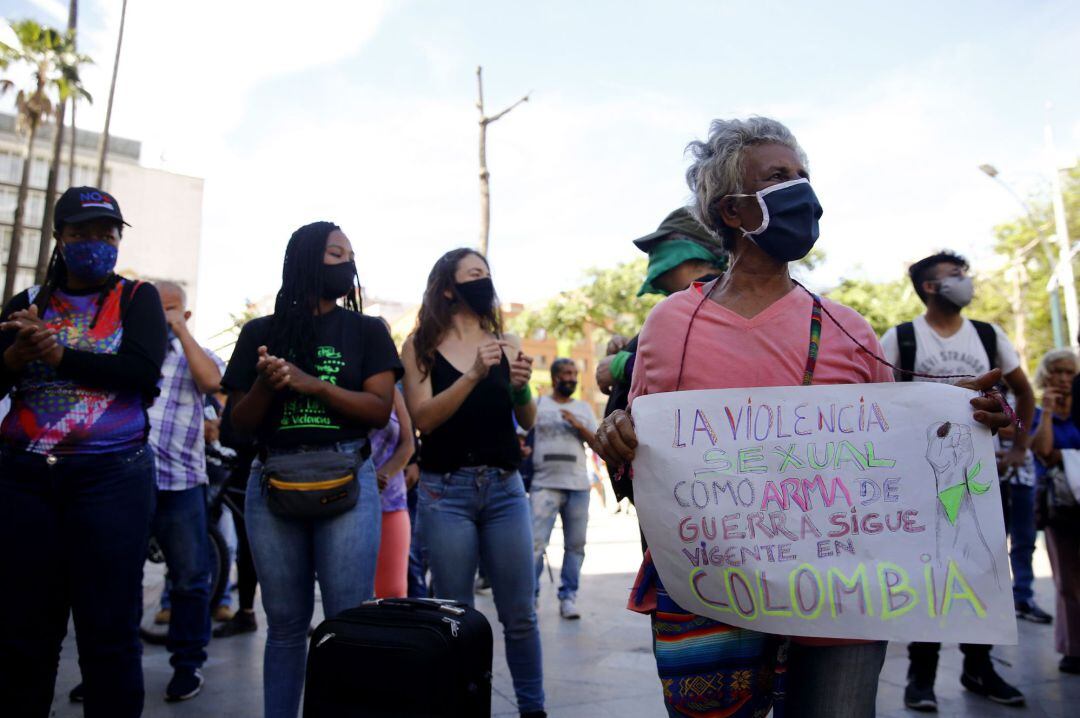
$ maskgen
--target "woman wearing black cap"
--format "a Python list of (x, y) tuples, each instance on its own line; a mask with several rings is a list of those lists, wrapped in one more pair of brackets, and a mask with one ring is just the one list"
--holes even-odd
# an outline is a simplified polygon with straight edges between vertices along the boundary
[(69, 616), (73, 612), (88, 716), (140, 716), (144, 697), (138, 629), (142, 608), (142, 581), (154, 496), (154, 463), (147, 442), (146, 407), (154, 396), (166, 348), (166, 327), (159, 295), (152, 285), (127, 280), (113, 273), (124, 222), (115, 198), (93, 187), (69, 188), (55, 206), (56, 245), (43, 286), (18, 293), (4, 309), (0, 326), (0, 396), (11, 394), (12, 408), (0, 427), (0, 546), (0, 573), (39, 590), (35, 601), (14, 590), (0, 591), (0, 695), (10, 715), (45, 716), (50, 712), (60, 650)]

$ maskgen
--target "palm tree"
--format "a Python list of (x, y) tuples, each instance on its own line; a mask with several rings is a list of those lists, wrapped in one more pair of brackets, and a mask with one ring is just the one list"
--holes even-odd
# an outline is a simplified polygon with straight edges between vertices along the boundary
[[(61, 91), (60, 102), (56, 105), (54, 128), (53, 154), (48, 177), (35, 276), (35, 282), (39, 284), (43, 283), (51, 254), (53, 227), (53, 215), (59, 179), (63, 143), (65, 112), (68, 100)], [(61, 71), (63, 76), (69, 76), (74, 84), (78, 85), (79, 56), (74, 52), (76, 43), (75, 31), (77, 7), (77, 0), (71, 0), (66, 38), (69, 44), (70, 52), (61, 54), (60, 58), (63, 64)], [(75, 93), (69, 93), (71, 105), (75, 103)], [(74, 166), (69, 173), (69, 180), (73, 177)], [(74, 136), (71, 143), (74, 151)], [(70, 161), (74, 162), (73, 152)], [(67, 63), (76, 63), (69, 67)]]
[[(40, 125), (54, 113), (54, 104), (49, 91), (56, 88), (63, 102), (74, 92), (89, 99), (89, 95), (78, 85), (77, 66), (88, 59), (70, 51), (68, 37), (53, 28), (45, 27), (30, 19), (11, 23), (20, 45), (19, 49), (0, 44), (0, 51), (17, 63), (28, 65), (32, 71), (32, 87), (20, 90), (16, 96), (17, 124), (18, 130), (27, 133), (27, 147), (17, 199), (6, 269), (3, 303), (7, 302), (14, 294), (26, 202), (28, 194), (34, 147)], [(75, 56), (64, 60), (65, 55)]]
[[(71, 107), (71, 117), (69, 157), (68, 186), (74, 186), (75, 182), (75, 163), (77, 132), (76, 127), (76, 115), (77, 97), (73, 96), (70, 101)], [(70, 31), (76, 34), (75, 40), (77, 40), (77, 30), (78, 0), (70, 0), (69, 7), (69, 17), (68, 26)], [(72, 49), (76, 49), (74, 43)]]

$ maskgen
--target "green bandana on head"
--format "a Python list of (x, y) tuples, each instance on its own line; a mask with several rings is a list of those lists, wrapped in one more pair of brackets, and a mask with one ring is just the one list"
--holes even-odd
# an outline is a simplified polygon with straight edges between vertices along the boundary
[(654, 283), (660, 276), (669, 271), (688, 261), (703, 261), (708, 262), (719, 268), (723, 266), (715, 253), (711, 252), (699, 243), (690, 239), (674, 238), (658, 243), (649, 253), (649, 259), (646, 279), (639, 291), (638, 296), (649, 294), (660, 294), (665, 296), (670, 293), (658, 287)]

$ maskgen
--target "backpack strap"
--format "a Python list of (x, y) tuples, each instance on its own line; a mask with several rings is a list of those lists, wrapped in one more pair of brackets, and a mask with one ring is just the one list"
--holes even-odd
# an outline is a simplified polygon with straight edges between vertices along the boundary
[(121, 279), (122, 287), (120, 301), (120, 310), (121, 320), (124, 317), (135, 293), (144, 282), (136, 280)]
[(980, 341), (986, 353), (988, 360), (990, 369), (998, 368), (997, 338), (997, 334), (992, 324), (986, 322), (975, 320), (970, 320), (977, 332)]
[(914, 376), (909, 372), (914, 372), (915, 360), (917, 349), (916, 337), (913, 322), (903, 322), (896, 327), (896, 332), (900, 356), (899, 366), (902, 371), (897, 380), (911, 382)]

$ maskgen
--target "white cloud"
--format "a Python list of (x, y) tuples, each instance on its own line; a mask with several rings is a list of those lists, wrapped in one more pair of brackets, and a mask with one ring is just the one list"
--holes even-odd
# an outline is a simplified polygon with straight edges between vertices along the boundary
[(52, 20), (61, 20), (66, 23), (68, 15), (68, 4), (59, 0), (31, 0), (31, 4), (35, 6), (51, 16)]
[[(202, 0), (183, 2), (129, 3), (113, 118), (113, 132), (143, 140), (145, 162), (158, 165), (163, 152), (170, 170), (208, 176), (215, 170), (227, 133), (243, 121), (252, 91), (266, 82), (331, 64), (355, 54), (373, 36), (389, 5), (381, 0), (347, 3), (330, 0), (309, 0), (301, 6), (279, 0), (259, 4)], [(108, 2), (80, 9), (85, 22), (84, 47), (98, 62), (85, 72), (85, 80), (95, 97), (95, 103), (79, 117), (92, 126), (102, 125), (119, 21), (120, 3)]]

